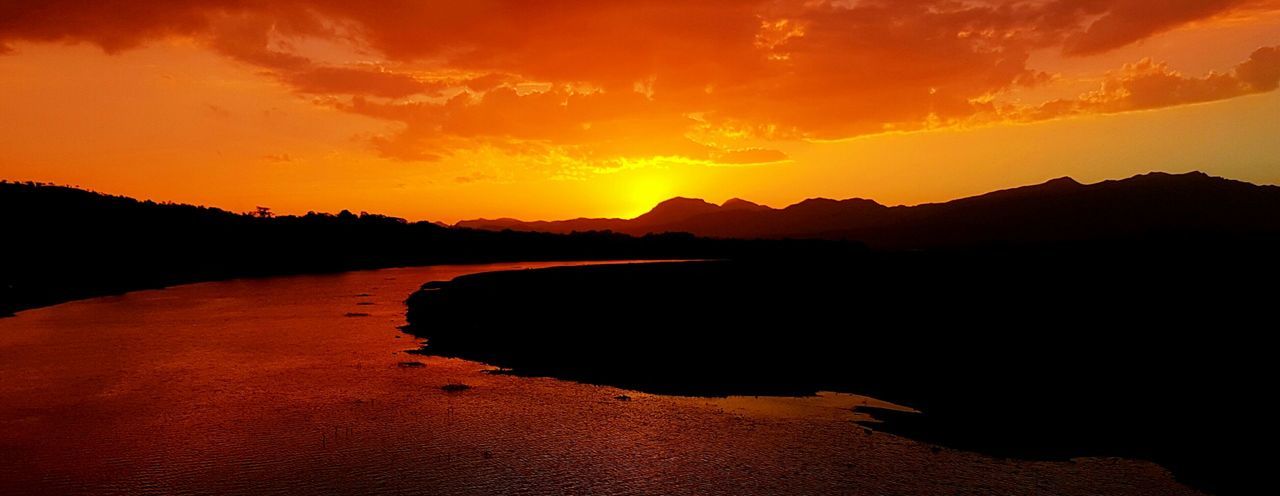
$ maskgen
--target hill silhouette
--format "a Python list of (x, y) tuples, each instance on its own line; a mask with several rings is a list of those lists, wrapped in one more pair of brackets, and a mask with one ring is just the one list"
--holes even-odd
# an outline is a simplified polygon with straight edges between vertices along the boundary
[(793, 250), (859, 249), (852, 244), (818, 246), (813, 243), (761, 243), (699, 239), (683, 234), (638, 237), (602, 232), (567, 235), (520, 232), (497, 232), (447, 227), (428, 222), (413, 222), (378, 214), (342, 212), (336, 214), (314, 213), (298, 216), (271, 216), (267, 211), (239, 214), (214, 208), (144, 201), (60, 186), (0, 181), (0, 225), (5, 233), (5, 255), (0, 261), (0, 316), (24, 309), (75, 299), (189, 282), (238, 277), (336, 271), (425, 264), (529, 260), (734, 257)]
[(750, 210), (752, 203), (740, 200), (736, 202), (727, 202), (723, 207), (698, 199), (677, 197), (661, 202), (649, 211), (633, 219), (601, 218), (584, 218), (562, 221), (540, 221), (526, 222), (510, 218), (486, 220), (462, 221), (454, 225), (458, 227), (491, 230), (509, 230), (531, 232), (545, 232), (566, 234), (576, 232), (605, 231), (642, 235), (651, 232), (661, 232), (674, 231), (668, 227), (697, 216), (725, 211)]
[(564, 233), (603, 230), (637, 235), (670, 232), (685, 232), (707, 237), (728, 238), (804, 238), (860, 241), (871, 247), (885, 249), (917, 249), (1075, 241), (1130, 237), (1164, 233), (1221, 233), (1272, 232), (1280, 230), (1280, 187), (1258, 185), (1211, 176), (1202, 173), (1170, 174), (1159, 172), (1085, 185), (1066, 177), (1031, 186), (1008, 189), (942, 203), (889, 207), (868, 199), (809, 199), (778, 210), (735, 199), (718, 206), (704, 201), (681, 198), (669, 200), (635, 219), (579, 219), (560, 221), (521, 222), (514, 219), (462, 221), (456, 225), (470, 228)]

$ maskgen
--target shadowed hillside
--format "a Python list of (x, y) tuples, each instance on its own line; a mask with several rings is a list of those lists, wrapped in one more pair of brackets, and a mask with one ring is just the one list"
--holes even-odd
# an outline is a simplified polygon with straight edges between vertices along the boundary
[(729, 238), (809, 238), (858, 240), (873, 248), (910, 249), (1077, 241), (1165, 234), (1221, 234), (1280, 231), (1280, 187), (1257, 185), (1195, 173), (1180, 174), (1155, 173), (1086, 185), (1064, 177), (1041, 184), (1005, 190), (943, 203), (889, 207), (864, 199), (833, 200), (813, 198), (778, 210), (738, 200), (718, 206), (698, 200), (678, 198), (661, 203), (650, 212), (634, 219), (582, 219), (552, 222), (488, 221), (460, 221), (459, 226), (488, 229), (552, 232), (604, 230), (633, 234), (686, 232), (701, 236)]
[(409, 265), (525, 260), (648, 258), (694, 258), (738, 256), (793, 250), (856, 249), (853, 245), (774, 243), (702, 240), (686, 235), (632, 237), (621, 234), (599, 233), (568, 235), (484, 231), (444, 227), (428, 222), (407, 222), (402, 219), (373, 214), (342, 212), (338, 214), (310, 213), (299, 217), (238, 214), (212, 208), (149, 202), (58, 186), (2, 182), (0, 186), (0, 226), (5, 232), (5, 257), (0, 262), (0, 314), (73, 299), (188, 282), (248, 276), (337, 271)]

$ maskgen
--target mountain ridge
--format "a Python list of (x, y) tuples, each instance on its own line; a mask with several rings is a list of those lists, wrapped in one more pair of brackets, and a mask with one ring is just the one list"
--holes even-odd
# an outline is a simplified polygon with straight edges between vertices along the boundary
[(1009, 188), (943, 202), (889, 206), (864, 198), (833, 199), (811, 198), (778, 209), (735, 198), (718, 205), (699, 199), (677, 197), (660, 203), (650, 211), (632, 219), (581, 219), (529, 222), (512, 219), (460, 221), (454, 226), (477, 229), (552, 232), (611, 231), (634, 235), (680, 231), (712, 238), (798, 238), (856, 240), (881, 248), (925, 248), (977, 244), (1083, 240), (1104, 237), (1138, 236), (1154, 232), (1243, 231), (1280, 231), (1280, 187), (1248, 183), (1195, 171), (1178, 174), (1155, 172), (1085, 184), (1066, 176), (1031, 185)]

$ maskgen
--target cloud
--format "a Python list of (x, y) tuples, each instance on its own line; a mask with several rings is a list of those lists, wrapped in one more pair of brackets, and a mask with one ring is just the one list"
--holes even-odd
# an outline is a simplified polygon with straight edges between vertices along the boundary
[(1235, 69), (1235, 78), (1252, 92), (1266, 92), (1276, 90), (1280, 85), (1280, 47), (1273, 46), (1261, 48), (1253, 53), (1248, 60), (1239, 65)]
[(1069, 37), (1064, 50), (1067, 54), (1080, 55), (1097, 54), (1118, 48), (1191, 22), (1211, 17), (1253, 3), (1247, 0), (1163, 0), (1154, 5), (1148, 1), (1133, 0), (1121, 1), (1066, 0), (1058, 3), (1064, 8), (1088, 15), (1099, 15), (1097, 19), (1090, 23), (1086, 29)]
[(91, 2), (74, 0), (4, 0), (0, 5), (0, 42), (19, 40), (50, 42), (90, 42), (111, 53), (135, 47), (160, 37), (179, 35), (195, 35), (209, 29), (209, 13), (216, 11), (227, 11), (241, 8), (245, 2), (234, 0), (188, 0), (154, 1), (105, 0)]
[(275, 153), (273, 154), (268, 154), (261, 156), (261, 159), (266, 161), (278, 163), (286, 163), (293, 162), (293, 158), (290, 154), (286, 153)]
[(445, 87), (444, 83), (423, 81), (405, 74), (391, 72), (376, 68), (324, 67), (314, 67), (303, 70), (284, 73), (280, 78), (299, 92), (330, 95), (335, 94), (362, 95), (389, 98), (400, 98), (422, 94), (436, 95)]
[(1190, 77), (1171, 69), (1168, 65), (1147, 59), (1125, 66), (1119, 71), (1108, 75), (1098, 90), (1083, 95), (1076, 99), (1051, 101), (1034, 108), (1017, 110), (1023, 120), (1041, 120), (1071, 115), (1125, 112), (1215, 101), (1275, 90), (1280, 86), (1280, 46), (1259, 48), (1229, 73), (1211, 73), (1202, 77)]
[(758, 148), (727, 150), (714, 156), (717, 163), (742, 165), (753, 164), (759, 164), (777, 162), (785, 160), (789, 158), (784, 152), (778, 150)]
[[(45, 0), (0, 0), (0, 47), (15, 41), (93, 43), (112, 53), (167, 37), (186, 37), (264, 73), (322, 105), (395, 123), (397, 130), (367, 139), (378, 154), (403, 160), (428, 162), (465, 150), (484, 149), (512, 153), (546, 153), (577, 163), (674, 156), (728, 164), (782, 161), (786, 156), (760, 145), (773, 140), (836, 139), (895, 130), (925, 128), (994, 119), (1029, 120), (1093, 112), (1106, 113), (1209, 101), (1277, 89), (1276, 49), (1262, 49), (1229, 73), (1192, 77), (1150, 60), (1115, 71), (1098, 91), (1080, 98), (1017, 106), (1001, 103), (998, 96), (1017, 88), (1047, 83), (1052, 76), (1028, 64), (1034, 50), (1057, 50), (1069, 56), (1087, 56), (1113, 50), (1183, 26), (1244, 12), (1277, 9), (1275, 0), (967, 0), (808, 0), (640, 0), (622, 3), (589, 0), (453, 2), (389, 0), (372, 4), (339, 0)], [(307, 47), (317, 41), (347, 48), (340, 56)]]

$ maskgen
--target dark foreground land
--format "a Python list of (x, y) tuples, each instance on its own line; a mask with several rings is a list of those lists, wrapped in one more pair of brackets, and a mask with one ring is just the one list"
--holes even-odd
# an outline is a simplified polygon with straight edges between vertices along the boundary
[(945, 252), (871, 253), (836, 260), (811, 257), (772, 262), (712, 262), (568, 268), (481, 274), (428, 285), (409, 299), (409, 332), (429, 338), (428, 352), (480, 360), (524, 374), (545, 375), (661, 393), (705, 395), (744, 394), (803, 394), (825, 389), (861, 393), (917, 408), (922, 415), (883, 412), (881, 429), (952, 447), (1014, 457), (1120, 456), (1153, 460), (1171, 469), (1181, 481), (1220, 494), (1250, 494), (1263, 478), (1276, 438), (1267, 405), (1274, 390), (1273, 313), (1279, 262), (1272, 257), (1280, 243), (1275, 237), (1216, 239), (1149, 239), (1018, 249), (987, 248)]

